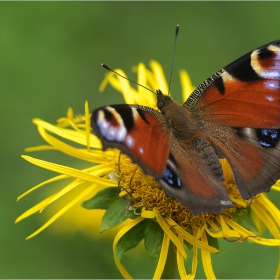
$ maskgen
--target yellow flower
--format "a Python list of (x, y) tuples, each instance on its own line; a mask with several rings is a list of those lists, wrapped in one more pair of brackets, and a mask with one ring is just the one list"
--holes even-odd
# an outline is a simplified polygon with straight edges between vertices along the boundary
[[(73, 177), (73, 181), (57, 192), (28, 210), (17, 219), (17, 222), (35, 213), (40, 212), (67, 193), (79, 188), (79, 193), (74, 199), (70, 201), (39, 229), (26, 238), (33, 237), (52, 223), (74, 205), (84, 200), (83, 205), (86, 209), (107, 209), (102, 221), (101, 232), (120, 224), (123, 225), (116, 236), (113, 245), (114, 261), (124, 278), (133, 278), (120, 262), (122, 254), (134, 247), (143, 239), (148, 254), (154, 258), (158, 257), (158, 263), (153, 278), (161, 278), (166, 264), (170, 240), (176, 248), (176, 259), (179, 273), (181, 278), (195, 278), (198, 261), (198, 250), (201, 250), (201, 258), (206, 277), (211, 280), (216, 278), (212, 267), (211, 254), (219, 252), (217, 244), (217, 240), (222, 238), (230, 241), (241, 242), (248, 240), (266, 246), (280, 246), (280, 211), (268, 198), (265, 194), (260, 194), (247, 201), (241, 197), (234, 183), (230, 168), (226, 160), (221, 160), (225, 177), (225, 186), (235, 206), (225, 210), (220, 214), (201, 214), (195, 217), (190, 213), (187, 207), (166, 196), (152, 177), (145, 175), (139, 167), (131, 162), (129, 158), (116, 150), (102, 151), (100, 142), (95, 135), (90, 133), (88, 105), (85, 105), (85, 116), (73, 117), (73, 110), (68, 110), (67, 117), (59, 119), (57, 124), (53, 125), (38, 119), (32, 120), (38, 127), (39, 133), (49, 145), (26, 149), (29, 151), (54, 149), (89, 163), (89, 167), (81, 170), (44, 161), (27, 156), (22, 157), (34, 164), (61, 174), (53, 178), (41, 183), (22, 195), (19, 199), (37, 188), (52, 182)], [(110, 72), (106, 77), (101, 85), (100, 90), (104, 89), (108, 83), (122, 93), (126, 103), (146, 105), (155, 108), (156, 100), (154, 94), (140, 87), (136, 91), (128, 81)], [(154, 91), (158, 88), (167, 93), (168, 88), (162, 68), (156, 61), (150, 61), (150, 71), (142, 63), (133, 68), (138, 74), (138, 83), (150, 88)], [(180, 74), (184, 101), (194, 89), (187, 72), (182, 70)], [(191, 272), (186, 272), (185, 261), (188, 255), (186, 247), (193, 250)], [(270, 239), (262, 238), (261, 233), (267, 228), (274, 238)], [(280, 267), (279, 264), (275, 277), (279, 277)], [(121, 70), (117, 69), (118, 74), (126, 75)], [(279, 190), (277, 183), (272, 189)], [(67, 144), (70, 140), (73, 144)]]

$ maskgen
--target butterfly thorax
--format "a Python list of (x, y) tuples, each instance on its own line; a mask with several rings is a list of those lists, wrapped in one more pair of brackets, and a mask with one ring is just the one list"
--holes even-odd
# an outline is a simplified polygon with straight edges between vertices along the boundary
[(166, 118), (166, 125), (178, 141), (182, 140), (185, 144), (190, 143), (195, 139), (201, 137), (202, 132), (199, 127), (198, 123), (192, 116), (191, 112), (187, 108), (180, 105), (172, 100), (170, 96), (162, 95), (161, 91), (157, 91), (157, 105), (161, 112)]

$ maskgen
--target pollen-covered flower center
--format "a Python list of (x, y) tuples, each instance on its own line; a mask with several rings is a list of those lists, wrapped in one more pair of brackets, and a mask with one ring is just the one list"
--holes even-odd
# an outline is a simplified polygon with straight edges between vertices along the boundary
[[(183, 228), (187, 230), (193, 230), (199, 228), (208, 222), (217, 219), (218, 214), (202, 214), (195, 216), (190, 212), (188, 208), (180, 203), (176, 200), (166, 195), (164, 191), (160, 187), (153, 177), (144, 174), (140, 167), (132, 163), (129, 157), (122, 154), (121, 157), (116, 157), (115, 162), (119, 167), (120, 175), (120, 180), (119, 184), (121, 188), (127, 192), (127, 197), (130, 201), (130, 205), (136, 208), (140, 208), (144, 207), (147, 209), (157, 209), (162, 217), (169, 217), (177, 223)], [(228, 186), (229, 195), (237, 200), (237, 199), (241, 198), (239, 193), (235, 185), (229, 183)], [(237, 208), (233, 207), (225, 210), (220, 214), (232, 219)]]

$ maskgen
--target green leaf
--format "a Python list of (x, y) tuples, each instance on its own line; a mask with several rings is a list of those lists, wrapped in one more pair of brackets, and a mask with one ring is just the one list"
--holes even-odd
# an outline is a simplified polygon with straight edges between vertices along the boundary
[(217, 249), (218, 250), (219, 250), (219, 246), (218, 239), (211, 236), (206, 232), (206, 234), (208, 242), (209, 245)]
[(122, 198), (117, 198), (116, 200), (111, 203), (103, 217), (101, 226), (100, 231), (101, 232), (102, 232), (113, 227), (118, 225), (127, 219), (127, 217), (125, 214), (125, 212), (127, 208), (128, 201)]
[(124, 253), (133, 248), (137, 246), (141, 241), (144, 237), (145, 228), (148, 221), (144, 220), (132, 228), (123, 236), (122, 237), (117, 244), (116, 249), (116, 253), (119, 260), (121, 260), (123, 253)]
[(151, 258), (156, 259), (158, 256), (160, 252), (162, 244), (164, 233), (161, 227), (157, 223), (152, 220), (147, 220), (147, 225), (144, 232), (145, 236), (144, 244), (147, 251)]
[(117, 190), (117, 188), (115, 187), (109, 187), (97, 193), (95, 196), (88, 200), (82, 202), (82, 206), (87, 209), (107, 209), (118, 197), (116, 196)]
[(251, 217), (251, 213), (250, 208), (245, 208), (247, 209), (237, 210), (234, 217), (234, 221), (238, 222), (237, 223), (253, 233), (257, 235), (258, 233), (258, 229)]

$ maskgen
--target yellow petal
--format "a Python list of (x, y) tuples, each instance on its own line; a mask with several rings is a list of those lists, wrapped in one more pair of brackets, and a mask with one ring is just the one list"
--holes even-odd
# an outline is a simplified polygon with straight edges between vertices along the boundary
[(67, 115), (66, 113), (68, 119), (72, 120), (74, 116), (74, 113), (72, 108), (70, 106), (67, 111)]
[[(192, 268), (192, 272), (189, 274), (188, 275), (185, 269), (185, 264), (184, 259), (179, 250), (177, 250), (177, 261), (179, 274), (182, 280), (183, 279), (194, 279), (196, 274), (197, 265), (198, 261), (197, 252), (197, 247), (194, 246), (193, 249)], [(178, 238), (183, 245), (184, 240), (182, 236), (178, 234)]]
[(169, 236), (165, 233), (164, 232), (164, 236), (163, 240), (160, 254), (157, 266), (154, 274), (153, 279), (160, 279), (163, 272), (165, 266), (168, 253), (170, 240)]
[(183, 104), (194, 90), (196, 88), (192, 85), (191, 80), (186, 70), (180, 70), (179, 75), (180, 75), (180, 79), (182, 87), (182, 94)]
[(87, 150), (90, 151), (90, 121), (89, 108), (88, 103), (86, 100), (85, 107), (85, 117), (86, 133), (86, 138)]
[(156, 61), (155, 60), (151, 60), (150, 62), (150, 66), (152, 70), (152, 71), (154, 77), (153, 78), (156, 82), (157, 86), (157, 89), (160, 89), (163, 93), (167, 94), (168, 92), (168, 86), (163, 69), (161, 65)]
[(210, 246), (209, 245), (202, 242), (186, 231), (182, 228), (175, 222), (171, 219), (169, 218), (167, 218), (165, 219), (170, 226), (174, 228), (178, 235), (182, 235), (182, 236), (186, 241), (195, 246), (206, 251), (213, 253), (217, 253), (220, 251), (215, 248)]
[(22, 157), (33, 164), (52, 171), (66, 175), (70, 177), (71, 177), (83, 180), (87, 182), (92, 182), (98, 184), (100, 184), (106, 186), (116, 186), (119, 184), (115, 181), (109, 180), (101, 178), (98, 177), (76, 169), (57, 164), (45, 161), (30, 157), (31, 156), (25, 156), (23, 155)]
[(165, 233), (166, 233), (173, 243), (177, 248), (178, 251), (179, 249), (184, 258), (188, 257), (187, 256), (183, 246), (182, 245), (179, 241), (177, 237), (170, 228), (170, 225), (165, 222), (160, 215), (156, 209), (155, 208), (156, 218), (159, 224)]
[(45, 224), (32, 234), (27, 237), (26, 239), (29, 239), (33, 237), (42, 231), (46, 228), (56, 220), (67, 211), (74, 205), (85, 197), (91, 192), (94, 190), (95, 186), (96, 185), (93, 185), (89, 187), (77, 196), (69, 203), (60, 210), (54, 215), (53, 215), (51, 219), (48, 220)]
[(146, 209), (144, 206), (141, 211), (141, 216), (144, 218), (154, 219), (156, 216), (156, 212), (153, 210), (146, 210)]
[(252, 241), (256, 243), (261, 244), (267, 246), (280, 246), (280, 240), (278, 239), (271, 239), (261, 238), (257, 236), (253, 233), (244, 228), (232, 220), (226, 217), (224, 217), (224, 219), (228, 225), (241, 234), (243, 238), (247, 238)]
[(65, 175), (60, 175), (55, 177), (54, 177), (45, 181), (44, 181), (41, 183), (30, 189), (21, 195), (17, 198), (17, 201), (21, 199), (28, 194), (37, 189), (40, 188), (40, 187), (53, 182), (67, 178), (69, 177)]
[[(256, 202), (256, 204), (260, 205), (264, 205), (267, 210), (266, 210), (269, 214), (275, 221), (278, 227), (280, 227), (280, 212), (278, 208), (270, 201), (266, 195), (262, 193), (262, 194), (259, 195), (259, 197), (255, 199), (255, 203), (252, 204), (253, 206)], [(266, 211), (264, 209), (262, 210)]]
[[(58, 150), (70, 156), (90, 162), (95, 162), (99, 163), (98, 158), (99, 157), (101, 156), (94, 152), (96, 151), (90, 153), (88, 150), (84, 149), (80, 149), (73, 146), (69, 145), (64, 142), (59, 140), (46, 132), (46, 131), (43, 126), (38, 126), (38, 130), (43, 139), (52, 146), (56, 148)], [(97, 145), (98, 142), (95, 142), (95, 147), (92, 148), (101, 148), (101, 144), (99, 142), (100, 146)], [(105, 154), (103, 154), (103, 161), (106, 161)], [(84, 134), (82, 138), (86, 138)], [(70, 139), (70, 137), (68, 134), (68, 139)], [(92, 141), (92, 138), (89, 140)], [(84, 144), (86, 145), (86, 141)]]
[(276, 185), (277, 184), (273, 185), (271, 189), (273, 190), (280, 191), (280, 187), (279, 183)]
[(113, 244), (113, 249), (114, 259), (117, 267), (122, 275), (125, 279), (132, 279), (132, 277), (130, 275), (123, 266), (117, 257), (116, 252), (116, 246), (119, 241), (123, 235), (127, 232), (133, 227), (135, 226), (143, 220), (145, 218), (139, 217), (138, 217), (130, 223), (125, 226), (119, 231), (115, 237)]
[(210, 230), (207, 228), (205, 229), (207, 233), (211, 236), (215, 238), (237, 238), (241, 237), (239, 233), (233, 230), (231, 230), (227, 231), (227, 237), (223, 231), (214, 232)]
[(17, 223), (22, 220), (32, 215), (37, 212), (38, 212), (43, 208), (44, 208), (48, 205), (50, 200), (52, 200), (53, 197), (55, 197), (56, 193), (55, 193), (34, 206), (26, 211), (18, 217), (15, 221), (15, 223)]
[[(36, 118), (32, 120), (34, 124), (35, 124), (39, 127), (43, 128), (43, 129), (59, 136), (65, 139), (67, 139), (79, 144), (86, 146), (86, 144), (85, 133), (82, 131), (75, 131), (70, 129), (62, 128), (58, 126), (56, 126), (42, 120)], [(95, 141), (97, 144), (97, 137), (92, 134), (91, 133), (92, 143)]]
[[(178, 249), (176, 255), (178, 268), (179, 274), (181, 278), (182, 279), (186, 279), (188, 277), (185, 267), (185, 262), (183, 257), (179, 250)], [(180, 241), (183, 245), (184, 240), (183, 240), (182, 236), (178, 235), (179, 242)]]
[(262, 222), (263, 222), (274, 237), (280, 239), (280, 235), (279, 228), (276, 223), (275, 219), (279, 219), (276, 216), (274, 220), (273, 218), (273, 210), (269, 211), (272, 208), (268, 208), (266, 207), (270, 205), (266, 205), (258, 202), (261, 202), (259, 201), (255, 201), (251, 206), (251, 207), (256, 214), (261, 218)]
[(57, 150), (56, 148), (48, 145), (39, 145), (41, 146), (29, 147), (24, 149), (25, 152), (29, 152), (40, 151)]
[[(207, 279), (216, 279), (216, 277), (213, 270), (212, 264), (211, 257), (210, 253), (203, 250), (201, 250), (202, 262), (205, 274)], [(202, 234), (202, 238), (201, 239), (203, 243), (208, 244), (207, 236), (206, 235), (205, 230)]]

